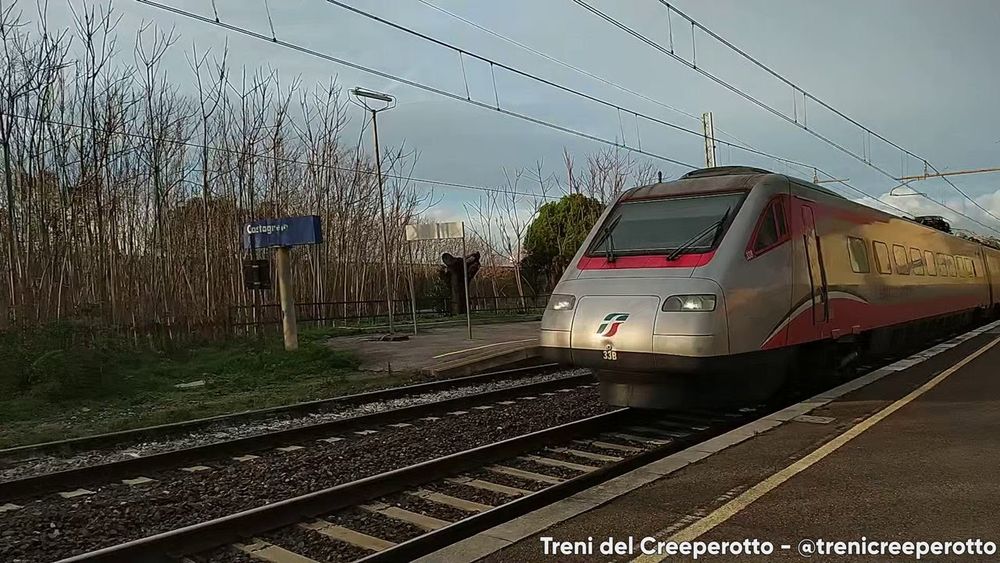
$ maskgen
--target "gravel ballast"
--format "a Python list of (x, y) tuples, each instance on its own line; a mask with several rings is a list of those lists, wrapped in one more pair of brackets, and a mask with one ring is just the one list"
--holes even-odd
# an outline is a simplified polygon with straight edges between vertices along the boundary
[(196, 561), (203, 561), (206, 563), (259, 563), (261, 562), (244, 553), (235, 550), (234, 548), (226, 547), (204, 554), (200, 557), (195, 558)]
[(447, 482), (438, 482), (425, 485), (422, 487), (428, 490), (445, 494), (458, 498), (492, 506), (499, 506), (516, 499), (519, 497), (465, 485), (461, 485)]
[(399, 542), (414, 538), (423, 534), (423, 530), (411, 524), (359, 508), (350, 508), (332, 515), (328, 515), (325, 519), (330, 522), (371, 536), (390, 541)]
[(450, 506), (406, 494), (401, 494), (381, 499), (384, 503), (410, 511), (450, 522), (455, 522), (473, 515), (476, 513), (463, 510)]
[(290, 526), (268, 535), (264, 536), (267, 541), (300, 555), (310, 558), (320, 563), (336, 563), (344, 561), (355, 561), (373, 552), (330, 538), (326, 537), (319, 533), (296, 526)]
[[(600, 403), (596, 390), (591, 387), (508, 405), (496, 405), (490, 410), (471, 410), (462, 416), (444, 415), (437, 421), (414, 421), (414, 425), (401, 428), (380, 428), (377, 434), (350, 437), (336, 443), (310, 442), (306, 448), (291, 452), (262, 452), (260, 458), (245, 462), (230, 462), (208, 471), (191, 474), (180, 471), (166, 472), (158, 483), (139, 488), (117, 485), (90, 488), (97, 494), (68, 500), (52, 495), (22, 503), (25, 508), (2, 515), (3, 530), (14, 532), (0, 543), (0, 560), (49, 561), (219, 517), (434, 458), (592, 416), (612, 409)], [(490, 481), (511, 483), (491, 476)], [(513, 484), (531, 490), (536, 488)]]
[(279, 413), (257, 420), (242, 422), (220, 421), (198, 430), (159, 440), (153, 440), (118, 446), (108, 450), (96, 449), (77, 452), (71, 455), (47, 455), (26, 459), (0, 459), (0, 482), (18, 479), (54, 472), (102, 464), (253, 436), (423, 404), (552, 380), (587, 373), (587, 370), (563, 370), (557, 372), (537, 375), (529, 377), (505, 379), (377, 402), (351, 405), (327, 406), (324, 411), (295, 416)]
[(549, 485), (516, 477), (509, 475), (491, 471), (483, 470), (476, 471), (467, 473), (466, 475), (473, 478), (498, 484), (534, 492), (547, 488)]

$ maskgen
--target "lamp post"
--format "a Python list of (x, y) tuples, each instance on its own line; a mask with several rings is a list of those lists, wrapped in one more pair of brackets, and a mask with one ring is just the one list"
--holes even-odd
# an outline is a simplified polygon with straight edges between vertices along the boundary
[[(380, 208), (383, 251), (384, 278), (388, 318), (389, 335), (394, 334), (393, 321), (392, 294), (390, 285), (389, 262), (389, 245), (384, 202), (383, 181), (381, 170), (381, 159), (378, 136), (377, 123), (377, 113), (395, 107), (396, 103), (395, 98), (387, 94), (368, 90), (358, 87), (351, 89), (351, 101), (360, 107), (371, 113), (374, 135), (374, 148), (375, 154)], [(381, 107), (376, 107), (369, 102), (381, 102)]]

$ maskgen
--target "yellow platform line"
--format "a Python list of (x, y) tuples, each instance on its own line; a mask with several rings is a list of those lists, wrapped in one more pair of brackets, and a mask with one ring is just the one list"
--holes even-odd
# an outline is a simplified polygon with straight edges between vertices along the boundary
[[(907, 395), (831, 440), (799, 460), (751, 488), (698, 521), (669, 537), (667, 541), (678, 542), (688, 542), (696, 539), (728, 520), (777, 487), (821, 460), (903, 407), (918, 398), (972, 361), (992, 348), (1000, 341), (998, 337), (958, 363), (944, 371)], [(666, 559), (667, 555), (645, 555), (632, 560), (633, 563), (657, 563)]]

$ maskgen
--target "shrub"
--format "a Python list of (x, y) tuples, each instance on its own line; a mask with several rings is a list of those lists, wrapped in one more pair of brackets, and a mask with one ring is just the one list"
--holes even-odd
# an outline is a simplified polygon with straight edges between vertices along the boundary
[(0, 390), (6, 393), (39, 395), (52, 400), (101, 397), (118, 391), (123, 384), (120, 371), (121, 355), (130, 353), (120, 346), (116, 337), (99, 326), (77, 321), (58, 321), (43, 325), (0, 332)]

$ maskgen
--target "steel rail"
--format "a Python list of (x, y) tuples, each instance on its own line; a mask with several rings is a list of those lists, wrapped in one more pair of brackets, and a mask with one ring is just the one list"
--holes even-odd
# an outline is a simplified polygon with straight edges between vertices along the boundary
[(356, 563), (387, 563), (399, 561), (411, 561), (497, 525), (501, 524), (631, 471), (736, 428), (754, 419), (765, 416), (774, 409), (763, 409), (750, 414), (714, 423), (705, 430), (693, 432), (688, 436), (672, 439), (670, 443), (650, 449), (549, 487), (419, 536), (359, 559)]
[(356, 428), (413, 419), (433, 413), (448, 410), (456, 410), (467, 406), (570, 385), (576, 385), (593, 380), (591, 374), (564, 377), (433, 402), (325, 422), (170, 451), (134, 458), (47, 473), (4, 482), (0, 482), (0, 499), (15, 499), (82, 486), (89, 483), (113, 481), (180, 466), (186, 463), (208, 461), (234, 454), (242, 454), (319, 438)]
[(317, 516), (359, 504), (369, 500), (508, 458), (554, 442), (569, 440), (593, 432), (599, 432), (623, 422), (633, 411), (624, 408), (434, 459), (406, 467), (215, 519), (63, 559), (58, 563), (144, 561), (153, 562), (168, 561), (176, 557), (221, 546), (258, 534), (300, 522), (305, 518)]
[(389, 400), (418, 394), (477, 384), (512, 377), (528, 377), (536, 372), (558, 367), (554, 362), (517, 368), (384, 389), (342, 396), (220, 415), (139, 428), (0, 449), (0, 459), (16, 459), (56, 452), (61, 453), (106, 448), (125, 443), (161, 437), (191, 431), (219, 423), (251, 421), (275, 415), (296, 415), (320, 411), (335, 406), (345, 406)]

